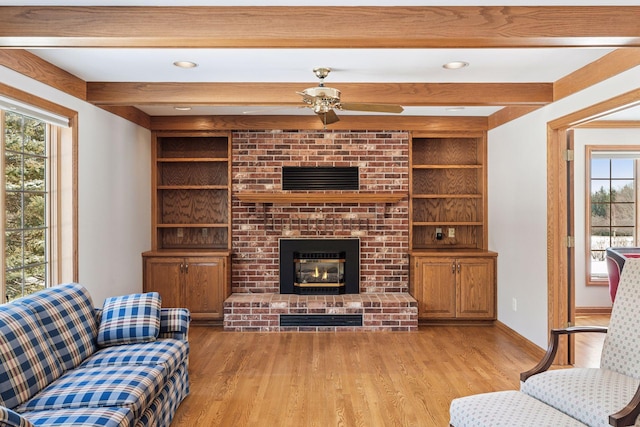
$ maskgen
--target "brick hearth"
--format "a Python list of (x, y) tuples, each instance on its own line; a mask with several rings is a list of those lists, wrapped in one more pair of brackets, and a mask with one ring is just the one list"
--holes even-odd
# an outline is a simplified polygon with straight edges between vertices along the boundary
[[(416, 331), (418, 326), (417, 311), (417, 301), (407, 293), (375, 293), (326, 296), (308, 296), (272, 294), (235, 294), (225, 301), (224, 328), (230, 331), (324, 331), (347, 330), (376, 331)], [(363, 314), (363, 327), (313, 326), (280, 327), (280, 314)]]
[[(244, 193), (269, 193), (282, 194), (281, 171), (283, 166), (355, 166), (359, 167), (359, 193), (383, 193), (408, 194), (409, 183), (408, 164), (409, 133), (400, 131), (243, 131), (233, 133), (232, 226), (233, 230), (232, 295), (225, 303), (224, 325), (227, 330), (279, 330), (279, 314), (363, 314), (364, 330), (412, 330), (417, 328), (417, 303), (408, 293), (409, 259), (409, 219), (407, 198), (392, 204), (363, 202), (325, 203), (316, 201), (307, 203), (251, 203), (241, 201), (238, 195)], [(299, 296), (279, 294), (279, 239), (284, 238), (355, 238), (360, 239), (360, 294), (335, 296)], [(327, 327), (294, 327), (295, 330), (326, 330)], [(313, 191), (314, 197), (323, 192)]]

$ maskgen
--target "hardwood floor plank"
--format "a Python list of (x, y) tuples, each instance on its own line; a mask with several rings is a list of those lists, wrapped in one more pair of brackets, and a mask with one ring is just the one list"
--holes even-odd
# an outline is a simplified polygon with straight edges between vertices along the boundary
[(212, 426), (302, 426), (306, 427), (347, 426), (363, 427), (380, 426), (448, 426), (450, 401), (455, 397), (484, 392), (519, 388), (519, 372), (533, 367), (542, 353), (534, 354), (530, 347), (520, 345), (514, 338), (498, 328), (487, 326), (443, 326), (421, 327), (419, 331), (406, 333), (366, 332), (255, 333), (249, 332), (224, 332), (221, 328), (193, 325), (190, 331), (190, 361), (191, 395), (180, 405), (171, 427)]

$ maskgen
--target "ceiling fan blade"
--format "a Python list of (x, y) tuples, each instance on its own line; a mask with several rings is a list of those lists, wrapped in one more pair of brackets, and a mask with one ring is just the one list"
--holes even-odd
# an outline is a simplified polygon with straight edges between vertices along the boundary
[(322, 122), (322, 123), (326, 125), (334, 123), (340, 120), (334, 110), (330, 110), (325, 113), (316, 113)]
[(377, 112), (390, 113), (400, 113), (404, 110), (402, 106), (393, 104), (382, 104), (360, 103), (348, 103), (340, 102), (340, 109), (344, 110), (361, 111)]

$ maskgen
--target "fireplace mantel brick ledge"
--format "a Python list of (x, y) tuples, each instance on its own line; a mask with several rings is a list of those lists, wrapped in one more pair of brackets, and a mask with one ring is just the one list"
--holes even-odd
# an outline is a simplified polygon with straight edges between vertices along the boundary
[[(249, 332), (247, 331), (266, 332), (291, 331), (418, 331), (418, 322), (417, 301), (408, 293), (368, 293), (337, 295), (321, 295), (303, 296), (292, 294), (262, 293), (234, 293), (224, 302), (224, 329), (228, 331)], [(280, 314), (333, 314), (337, 315), (350, 314), (363, 314), (363, 326), (294, 326), (280, 327)]]

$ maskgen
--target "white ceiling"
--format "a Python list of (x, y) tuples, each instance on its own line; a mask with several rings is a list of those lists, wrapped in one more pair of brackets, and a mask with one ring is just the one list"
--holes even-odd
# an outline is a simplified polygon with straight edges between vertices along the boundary
[[(502, 82), (553, 82), (608, 53), (611, 49), (580, 48), (570, 49), (362, 49), (107, 49), (75, 48), (71, 49), (36, 49), (31, 52), (86, 81), (107, 82), (300, 82), (300, 90), (317, 85), (318, 81), (312, 71), (315, 66), (331, 67), (332, 71), (325, 81), (325, 85), (340, 88), (340, 82), (363, 82), (378, 83), (391, 82), (424, 83), (473, 82), (477, 83)], [(211, 114), (309, 114), (309, 110), (293, 108), (222, 107), (218, 106), (194, 107), (190, 112), (176, 111), (170, 106), (137, 106), (150, 115)], [(473, 115), (488, 116), (501, 107), (466, 107), (462, 110), (451, 111), (446, 107), (406, 107), (403, 115)], [(446, 70), (441, 66), (447, 62), (460, 60), (470, 63), (469, 67), (456, 70)], [(198, 68), (181, 69), (172, 64), (179, 59), (197, 62)]]
[[(311, 70), (315, 67), (331, 67), (333, 71), (325, 81), (326, 85), (340, 89), (340, 83), (449, 83), (526, 83), (553, 82), (609, 53), (613, 49), (597, 48), (445, 49), (209, 49), (61, 48), (30, 49), (32, 53), (88, 82), (300, 82), (300, 90), (317, 85), (317, 80)], [(310, 110), (304, 108), (221, 106), (194, 106), (191, 111), (177, 111), (171, 106), (146, 106), (136, 106), (149, 115), (207, 115), (270, 114), (287, 115), (310, 114)], [(200, 0), (121, 0), (116, 2), (118, 6), (317, 6), (319, 2), (308, 0), (240, 0), (222, 1)], [(640, 0), (563, 0), (508, 0), (504, 1), (484, 0), (461, 0), (455, 2), (455, 6), (500, 5), (640, 5)], [(406, 107), (402, 115), (475, 116), (488, 116), (499, 110), (502, 106), (480, 107), (466, 106), (453, 112), (449, 107)], [(451, 1), (406, 0), (400, 1), (334, 0), (321, 2), (321, 6), (430, 6), (451, 5)], [(0, 5), (85, 6), (114, 5), (114, 1), (96, 0), (0, 0)], [(464, 61), (470, 64), (466, 69), (446, 70), (441, 65), (451, 61)], [(198, 62), (198, 67), (191, 69), (181, 69), (172, 65), (177, 59)], [(343, 93), (344, 100), (349, 94)]]

